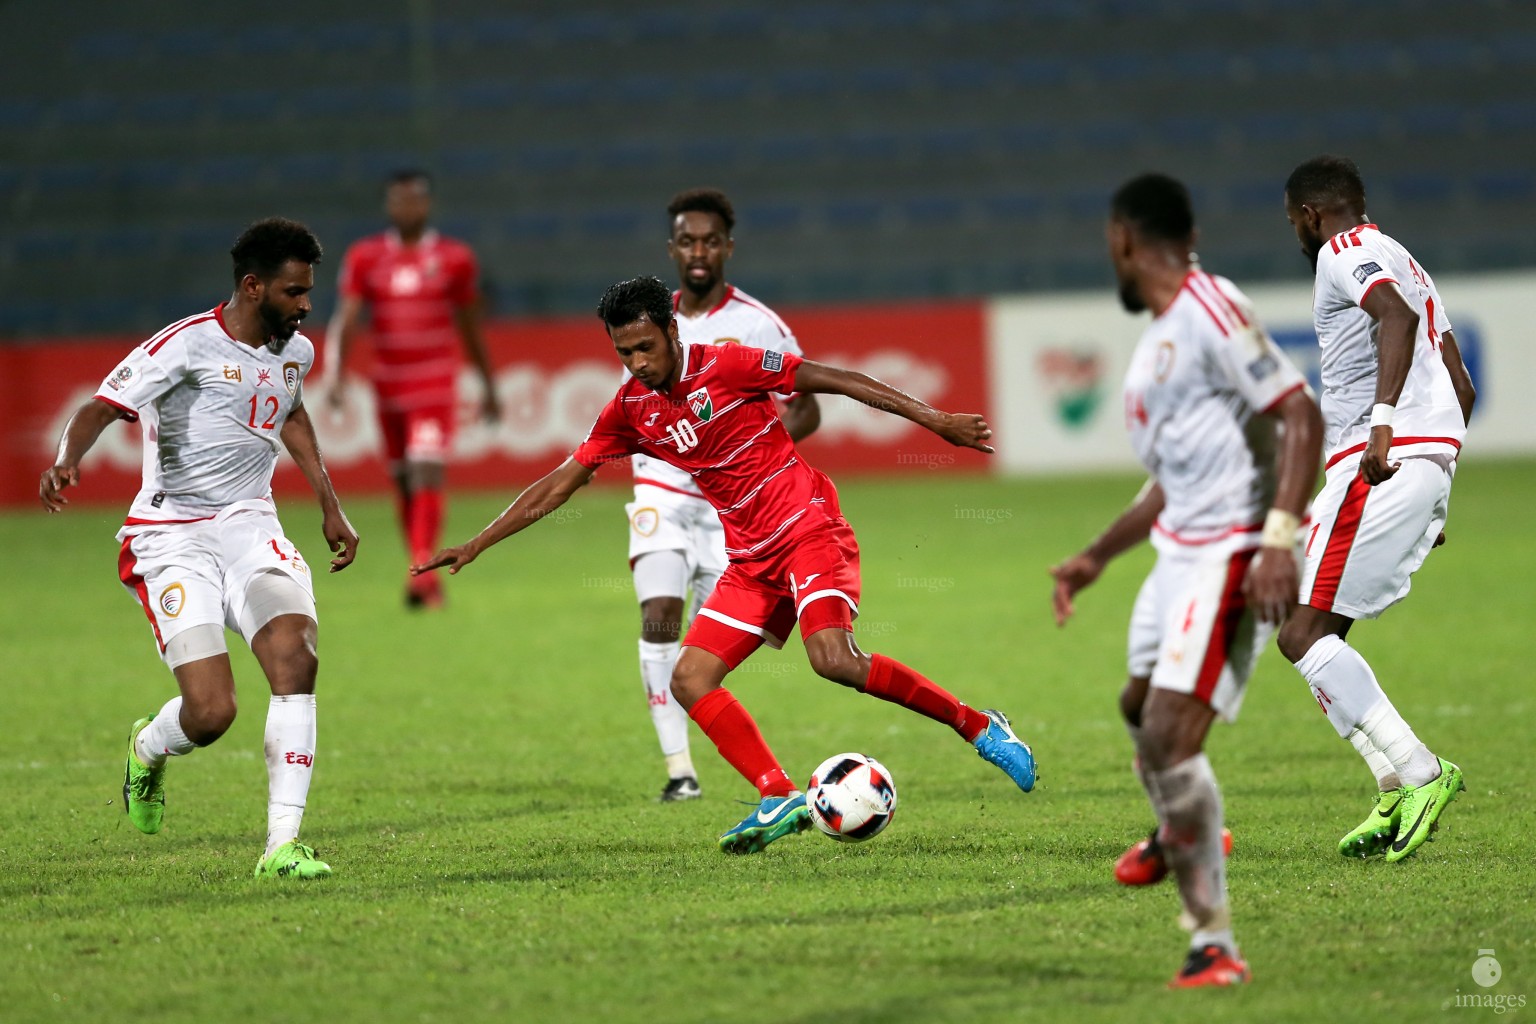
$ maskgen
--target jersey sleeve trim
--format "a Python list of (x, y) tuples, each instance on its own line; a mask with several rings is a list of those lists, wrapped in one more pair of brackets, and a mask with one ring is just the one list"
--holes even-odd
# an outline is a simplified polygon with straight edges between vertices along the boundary
[(1383, 284), (1392, 284), (1400, 286), (1399, 282), (1392, 278), (1388, 277), (1382, 277), (1372, 282), (1361, 295), (1357, 304), (1363, 309), (1364, 304), (1367, 298), (1376, 287)]
[(1286, 389), (1259, 412), (1263, 415), (1270, 415), (1287, 398), (1296, 392), (1307, 388), (1307, 384), (1303, 381), (1294, 384)]
[(136, 422), (139, 418), (137, 411), (131, 408), (100, 394), (94, 394), (93, 398), (119, 410), (129, 422)]

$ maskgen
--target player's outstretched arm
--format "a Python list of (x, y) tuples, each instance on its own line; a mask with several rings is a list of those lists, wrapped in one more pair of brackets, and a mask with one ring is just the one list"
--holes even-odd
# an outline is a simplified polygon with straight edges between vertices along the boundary
[(1299, 598), (1299, 575), (1296, 554), (1297, 532), (1313, 489), (1322, 455), (1323, 421), (1317, 404), (1309, 388), (1298, 387), (1283, 398), (1267, 413), (1282, 420), (1282, 447), (1277, 458), (1277, 481), (1274, 502), (1265, 519), (1260, 550), (1243, 582), (1243, 591), (1249, 607), (1261, 621), (1280, 624)]
[(1146, 539), (1165, 504), (1165, 494), (1156, 480), (1149, 480), (1126, 510), (1088, 547), (1049, 570), (1055, 581), (1052, 602), (1057, 626), (1063, 626), (1074, 612), (1072, 600), (1076, 593), (1093, 583), (1112, 559)]
[[(1377, 324), (1377, 384), (1375, 401), (1377, 405), (1395, 408), (1411, 366), (1420, 316), (1409, 304), (1395, 283), (1386, 282), (1371, 289), (1360, 306)], [(1366, 450), (1361, 456), (1360, 473), (1369, 485), (1380, 484), (1395, 474), (1400, 464), (1389, 463), (1390, 446), (1393, 435), (1390, 423), (1378, 424), (1375, 411)]]
[(972, 448), (990, 454), (995, 450), (986, 443), (992, 433), (984, 418), (977, 414), (948, 413), (933, 408), (914, 397), (863, 373), (805, 360), (796, 368), (795, 387), (796, 392), (840, 394), (882, 411), (898, 415), (927, 429), (955, 445)]
[(359, 538), (342, 510), (322, 458), (311, 420), (304, 406), (300, 404), (291, 411), (280, 431), (281, 439), (319, 500), (323, 514), (322, 531), (330, 549), (337, 556), (330, 561), (330, 572), (340, 571), (352, 563), (356, 555)]
[(411, 568), (413, 576), (446, 566), (453, 575), (476, 559), (485, 549), (543, 519), (565, 504), (576, 491), (590, 481), (596, 471), (569, 457), (564, 463), (528, 487), (493, 521), (471, 540), (459, 546), (442, 549), (426, 562)]
[(64, 489), (79, 483), (79, 463), (108, 425), (123, 416), (121, 410), (105, 402), (92, 398), (83, 403), (70, 418), (61, 435), (54, 464), (42, 473), (39, 490), (40, 501), (50, 514), (60, 512), (69, 501), (61, 495)]

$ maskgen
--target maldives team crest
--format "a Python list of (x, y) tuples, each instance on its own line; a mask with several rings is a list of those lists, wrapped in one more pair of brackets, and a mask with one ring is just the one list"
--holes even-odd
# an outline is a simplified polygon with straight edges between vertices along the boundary
[(291, 396), (296, 396), (300, 380), (300, 364), (296, 362), (288, 362), (283, 364), (282, 370), (284, 383)]
[(695, 390), (687, 395), (687, 402), (699, 422), (707, 422), (712, 416), (714, 411), (711, 397), (706, 387)]

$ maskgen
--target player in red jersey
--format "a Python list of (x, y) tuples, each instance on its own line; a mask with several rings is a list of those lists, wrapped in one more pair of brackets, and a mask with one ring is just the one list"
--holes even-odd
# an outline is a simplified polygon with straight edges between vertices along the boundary
[[(420, 563), (438, 546), (445, 512), (444, 463), (454, 434), (459, 343), (472, 359), (484, 384), (481, 412), (488, 421), (499, 419), (500, 411), (482, 332), (477, 260), (468, 246), (430, 230), (431, 178), (421, 170), (405, 170), (390, 177), (384, 206), (393, 229), (355, 242), (346, 253), (340, 277), (341, 302), (327, 331), (326, 376), (328, 404), (338, 410), (346, 399), (341, 376), (348, 352), (356, 337), (365, 305), (371, 308), (375, 360), (372, 379), (389, 468), (397, 489), (397, 507), (411, 562)], [(409, 577), (406, 599), (411, 608), (442, 604), (441, 582), (435, 574)]]
[(798, 621), (811, 667), (823, 677), (918, 712), (951, 727), (1027, 792), (1035, 785), (1034, 756), (998, 711), (976, 711), (899, 661), (861, 651), (852, 634), (860, 593), (858, 546), (852, 529), (842, 516), (833, 482), (800, 458), (771, 398), (774, 394), (837, 393), (910, 420), (957, 445), (989, 452), (990, 429), (980, 415), (944, 413), (864, 374), (816, 363), (790, 353), (749, 347), (681, 344), (669, 289), (656, 277), (623, 280), (606, 291), (598, 310), (617, 354), (630, 374), (570, 459), (526, 489), (499, 517), (467, 543), (440, 551), (412, 572), (448, 567), (455, 574), (487, 548), (560, 508), (604, 463), (644, 453), (690, 472), (723, 521), (730, 564), (689, 628), (672, 677), (672, 693), (728, 762), (760, 792), (761, 802), (752, 814), (719, 838), (726, 853), (750, 853), (811, 824), (804, 796), (789, 779), (746, 710), (722, 684), (727, 675), (763, 643), (778, 648)]

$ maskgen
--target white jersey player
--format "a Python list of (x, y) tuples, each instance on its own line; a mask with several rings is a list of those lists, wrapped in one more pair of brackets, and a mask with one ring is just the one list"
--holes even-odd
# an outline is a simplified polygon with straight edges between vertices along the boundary
[(160, 831), (164, 808), (163, 776), (167, 759), (206, 745), (225, 733), (235, 714), (234, 684), (225, 639), (226, 626), (247, 641), (272, 686), (264, 741), (269, 775), (268, 840), (255, 870), (258, 877), (318, 877), (331, 872), (298, 837), (315, 757), (316, 612), (309, 566), (277, 520), (270, 487), (280, 444), (288, 449), (320, 499), (324, 534), (333, 551), (332, 572), (351, 564), (358, 544), (326, 474), (303, 399), (303, 381), (314, 360), (314, 347), (296, 328), (309, 311), (314, 265), (322, 255), (319, 243), (304, 225), (274, 217), (249, 226), (232, 249), (236, 288), (228, 303), (172, 324), (131, 351), (66, 425), (55, 463), (42, 476), (39, 495), (50, 512), (63, 509), (62, 489), (78, 481), (80, 460), (109, 423), (120, 418), (141, 421), (144, 440), (143, 484), (120, 531), (119, 578), (147, 615), (160, 656), (176, 677), (181, 694), (131, 729), (125, 768), (124, 807), (134, 825), (147, 834)]
[(1109, 238), (1123, 305), (1132, 312), (1150, 308), (1155, 315), (1133, 351), (1124, 382), (1125, 414), (1133, 448), (1152, 478), (1133, 504), (1089, 547), (1053, 569), (1057, 624), (1071, 616), (1073, 595), (1096, 579), (1110, 560), (1150, 536), (1158, 557), (1135, 602), (1129, 627), (1128, 676), (1120, 707), (1137, 749), (1136, 769), (1157, 817), (1158, 829), (1126, 851), (1115, 866), (1116, 879), (1127, 885), (1153, 884), (1174, 871), (1194, 938), (1173, 986), (1233, 985), (1249, 978), (1234, 941), (1226, 898), (1224, 859), (1232, 837), (1223, 829), (1221, 795), (1202, 743), (1215, 716), (1234, 721), (1257, 656), (1298, 592), (1298, 529), (1321, 449), (1321, 417), (1304, 379), (1257, 321), (1247, 299), (1230, 281), (1204, 273), (1195, 262), (1193, 215), (1185, 187), (1163, 175), (1146, 175), (1128, 182), (1114, 197)]
[[(655, 459), (637, 455), (633, 460), (634, 500), (625, 506), (629, 522), (629, 560), (642, 616), (640, 667), (648, 704), (668, 771), (668, 781), (659, 798), (664, 802), (696, 798), (701, 792), (689, 752), (687, 714), (672, 697), (669, 684), (678, 654), (685, 593), (691, 593), (692, 611), (701, 606), (728, 565), (720, 519), (688, 473)], [(667, 249), (676, 264), (682, 285), (674, 297), (680, 340), (686, 344), (739, 344), (801, 355), (800, 346), (786, 324), (765, 305), (725, 281), (723, 269), (733, 250), (734, 212), (728, 198), (716, 190), (698, 189), (678, 193), (668, 206), (672, 226)], [(811, 433), (820, 421), (814, 395), (783, 396), (783, 420), (796, 442)]]
[(1400, 861), (1417, 851), (1463, 784), (1460, 768), (1426, 749), (1386, 696), (1367, 662), (1344, 639), (1355, 619), (1374, 618), (1408, 594), (1411, 577), (1443, 534), (1452, 479), (1475, 397), (1444, 303), (1427, 271), (1400, 245), (1367, 220), (1363, 181), (1351, 160), (1321, 156), (1296, 168), (1286, 185), (1286, 211), (1306, 254), (1315, 263), (1314, 322), (1319, 341), (1327, 438), (1325, 484), (1314, 503), (1315, 521), (1307, 534), (1300, 602), (1279, 635), (1282, 652), (1297, 666), (1338, 734), (1349, 739), (1375, 774), (1379, 794), (1370, 816), (1338, 843), (1341, 854)]

